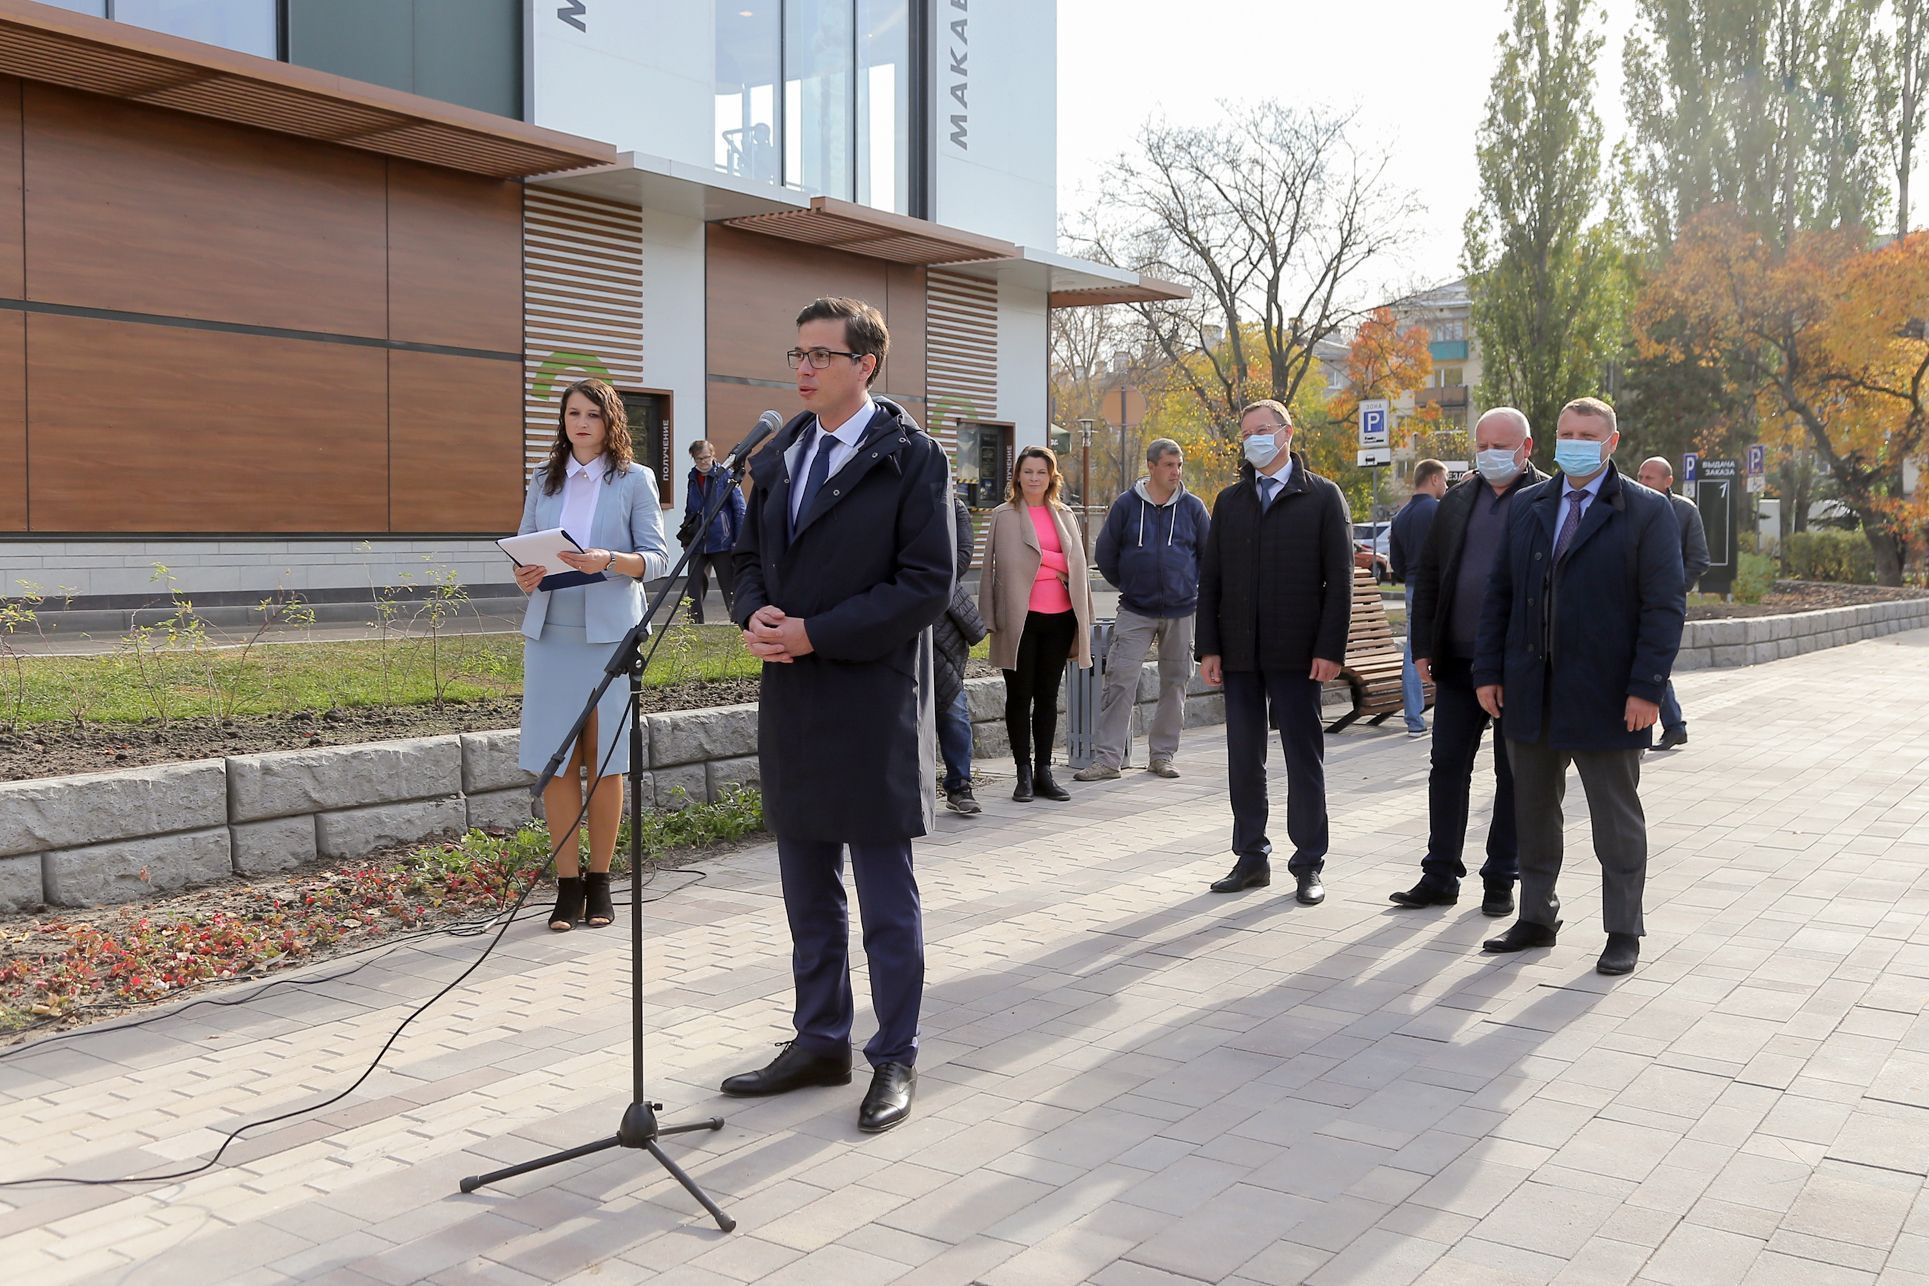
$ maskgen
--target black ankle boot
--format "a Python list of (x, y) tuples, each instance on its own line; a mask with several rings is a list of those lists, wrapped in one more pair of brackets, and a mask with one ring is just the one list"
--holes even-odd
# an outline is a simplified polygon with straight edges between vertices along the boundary
[(1060, 802), (1070, 801), (1071, 795), (1055, 781), (1048, 762), (1040, 762), (1034, 765), (1032, 776), (1032, 783), (1035, 793), (1042, 798)]
[(610, 872), (592, 872), (585, 873), (584, 881), (585, 909), (584, 916), (586, 927), (593, 928), (607, 927), (614, 920), (614, 910), (611, 897)]
[(550, 929), (558, 932), (570, 930), (583, 917), (585, 894), (583, 880), (578, 877), (557, 877), (557, 899), (549, 920)]
[(1012, 799), (1018, 802), (1030, 802), (1034, 799), (1033, 774), (1031, 765), (1020, 759), (1016, 766), (1016, 781)]

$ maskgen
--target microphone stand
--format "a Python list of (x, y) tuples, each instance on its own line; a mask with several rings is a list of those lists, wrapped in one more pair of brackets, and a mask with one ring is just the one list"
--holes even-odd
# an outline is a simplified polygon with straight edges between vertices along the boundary
[[(650, 635), (650, 623), (666, 601), (674, 599), (695, 545), (703, 540), (730, 492), (720, 487), (706, 507), (698, 532), (639, 621), (613, 648), (604, 674), (574, 724), (530, 790), (536, 799), (558, 772), (610, 684), (620, 674), (629, 674), (629, 761), (628, 778), (631, 830), (628, 851), (631, 865), (630, 930), (632, 1097), (613, 1136), (460, 1181), (460, 1190), (467, 1194), (482, 1186), (616, 1147), (640, 1149), (646, 1151), (699, 1202), (726, 1234), (738, 1225), (659, 1147), (658, 1138), (702, 1130), (720, 1130), (725, 1122), (719, 1116), (679, 1125), (662, 1125), (656, 1116), (663, 1106), (650, 1100), (645, 1089), (643, 990), (643, 922), (638, 883), (642, 867), (641, 834), (643, 743), (640, 701), (644, 663), (640, 644)], [(728, 476), (732, 487), (740, 486), (748, 465), (748, 454), (732, 460)]]

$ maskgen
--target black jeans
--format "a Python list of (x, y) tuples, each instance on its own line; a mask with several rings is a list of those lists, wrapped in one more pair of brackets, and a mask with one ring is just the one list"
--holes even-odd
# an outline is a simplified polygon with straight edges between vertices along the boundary
[(1224, 687), (1230, 801), (1234, 817), (1232, 847), (1241, 868), (1254, 867), (1269, 861), (1272, 847), (1266, 833), (1269, 813), (1266, 761), (1269, 722), (1278, 729), (1287, 769), (1287, 832), (1294, 849), (1288, 868), (1294, 876), (1322, 871), (1330, 840), (1323, 765), (1324, 732), (1321, 714), (1321, 685), (1299, 670), (1225, 672)]
[(730, 613), (734, 592), (734, 564), (732, 551), (724, 550), (713, 553), (693, 551), (688, 562), (688, 579), (686, 594), (691, 601), (688, 618), (694, 623), (702, 623), (704, 619), (704, 600), (707, 593), (708, 570), (714, 568), (726, 615)]
[(1057, 723), (1056, 701), (1077, 628), (1074, 611), (1049, 614), (1029, 611), (1020, 638), (1016, 668), (1003, 670), (1006, 686), (1005, 716), (1014, 759), (1021, 764), (1031, 761), (1050, 764)]
[[(1469, 661), (1443, 657), (1434, 661), (1435, 704), (1429, 780), (1430, 825), (1427, 853), (1423, 861), (1424, 875), (1437, 882), (1453, 882), (1467, 875), (1462, 856), (1469, 822), (1469, 790), (1482, 739), (1490, 720), (1476, 698)], [(1518, 852), (1514, 786), (1506, 739), (1497, 726), (1493, 737), (1495, 794), (1481, 877), (1488, 884), (1511, 885), (1518, 876)]]

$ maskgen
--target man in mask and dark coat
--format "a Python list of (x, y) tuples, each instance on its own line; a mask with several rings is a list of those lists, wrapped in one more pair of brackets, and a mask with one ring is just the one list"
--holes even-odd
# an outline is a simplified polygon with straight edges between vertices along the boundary
[(1311, 906), (1324, 900), (1322, 875), (1329, 837), (1323, 765), (1322, 684), (1339, 677), (1350, 625), (1353, 559), (1350, 520), (1345, 499), (1334, 482), (1313, 473), (1291, 446), (1294, 429), (1286, 406), (1269, 398), (1246, 406), (1240, 422), (1245, 460), (1241, 478), (1217, 497), (1201, 566), (1196, 637), (1203, 679), (1225, 690), (1229, 791), (1234, 820), (1232, 846), (1237, 861), (1231, 872), (1211, 886), (1214, 892), (1233, 893), (1270, 884), (1266, 747), (1269, 728), (1277, 728), (1287, 765), (1287, 828), (1298, 903)]
[(972, 595), (964, 588), (963, 579), (972, 566), (975, 542), (969, 510), (954, 493), (953, 506), (957, 535), (956, 572), (950, 604), (934, 628), (938, 737), (944, 768), (943, 792), (948, 810), (968, 817), (983, 812), (975, 798), (972, 779), (972, 727), (964, 686), (971, 648), (988, 634)]
[(841, 867), (848, 847), (859, 897), (877, 1032), (864, 1048), (874, 1074), (857, 1122), (866, 1133), (890, 1129), (907, 1119), (912, 1105), (924, 969), (922, 924), (911, 842), (935, 822), (936, 756), (931, 629), (952, 598), (956, 559), (949, 470), (945, 452), (903, 409), (868, 392), (888, 351), (889, 335), (879, 310), (857, 299), (816, 299), (799, 314), (796, 346), (787, 353), (805, 409), (751, 463), (753, 490), (736, 553), (738, 581), (732, 610), (751, 654), (763, 661), (759, 718), (760, 774), (766, 825), (774, 833), (793, 951), (795, 1037), (767, 1067), (725, 1079), (723, 1092), (747, 1097), (850, 1082), (854, 1010), (849, 976), (847, 907)]

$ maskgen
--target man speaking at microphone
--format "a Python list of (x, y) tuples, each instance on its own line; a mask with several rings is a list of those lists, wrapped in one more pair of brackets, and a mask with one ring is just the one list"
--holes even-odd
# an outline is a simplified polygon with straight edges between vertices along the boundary
[(936, 740), (930, 629), (950, 603), (955, 555), (947, 460), (941, 447), (897, 405), (869, 394), (890, 343), (882, 314), (858, 299), (813, 300), (797, 317), (797, 344), (786, 354), (805, 408), (751, 464), (753, 490), (735, 554), (738, 591), (731, 610), (751, 654), (763, 661), (759, 718), (760, 771), (766, 824), (777, 838), (781, 883), (792, 937), (796, 1034), (769, 1065), (723, 1081), (725, 1094), (755, 1096), (850, 1082), (854, 1006), (849, 978), (847, 902), (842, 880), (843, 851), (850, 850), (878, 1030), (864, 1048), (874, 1076), (859, 1112), (859, 1129), (880, 1133), (906, 1120), (912, 1103), (924, 969), (922, 927), (911, 842), (934, 825)]

